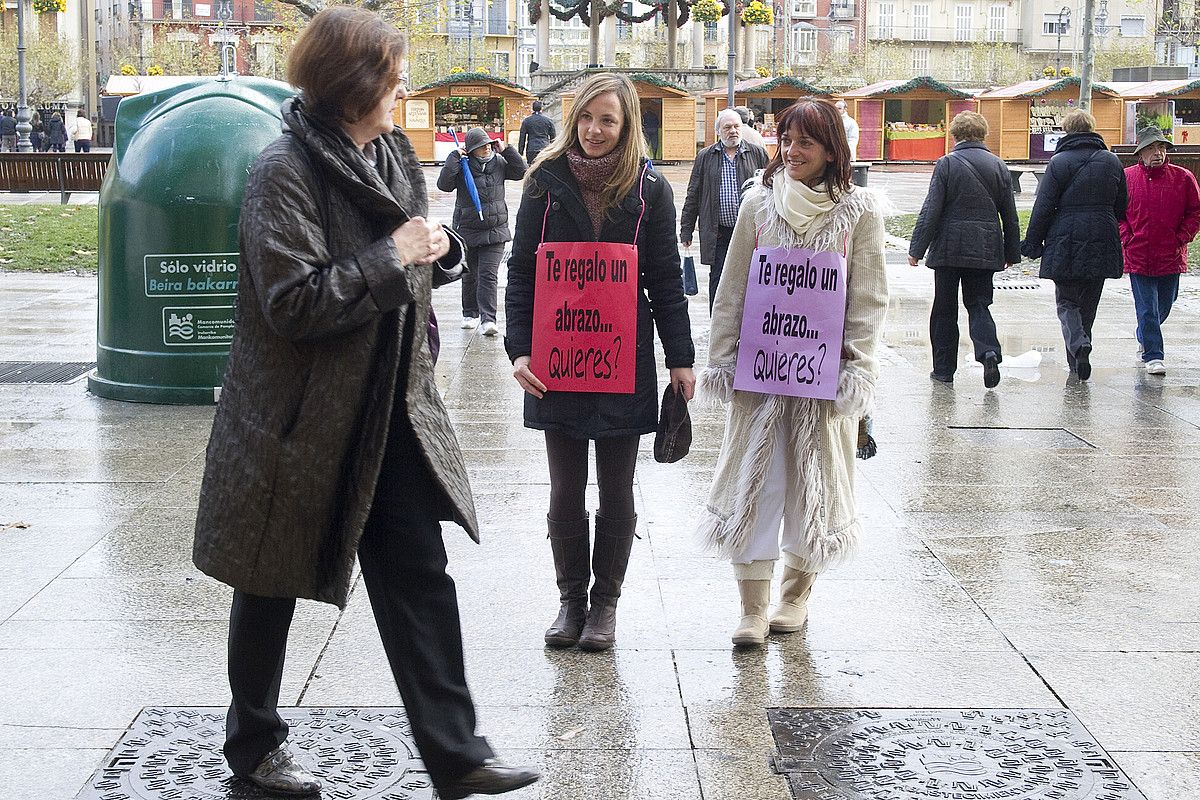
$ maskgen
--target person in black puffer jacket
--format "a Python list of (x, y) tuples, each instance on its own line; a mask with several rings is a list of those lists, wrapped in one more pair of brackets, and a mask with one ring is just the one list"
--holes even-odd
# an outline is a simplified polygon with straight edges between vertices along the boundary
[(984, 365), (984, 385), (990, 389), (998, 384), (1001, 349), (990, 309), (993, 296), (992, 274), (1020, 261), (1020, 232), (1008, 169), (983, 143), (989, 129), (985, 118), (974, 112), (961, 112), (951, 121), (950, 132), (957, 142), (952, 152), (938, 160), (910, 243), (909, 263), (914, 266), (928, 253), (925, 264), (934, 270), (935, 293), (930, 320), (930, 333), (933, 355), (932, 379), (948, 383), (952, 382), (957, 363), (959, 335), (957, 294), (960, 283), (976, 360)]
[(1128, 202), (1126, 177), (1118, 157), (1109, 151), (1102, 137), (1095, 132), (1095, 118), (1088, 112), (1077, 108), (1066, 115), (1062, 124), (1067, 134), (1061, 139), (1038, 187), (1036, 200), (1021, 251), (1027, 258), (1041, 258), (1039, 277), (1055, 281), (1057, 311), (1062, 329), (1069, 368), (1083, 381), (1091, 375), (1092, 330), (1105, 279), (1123, 276), (1123, 257), (1118, 221), (1124, 219)]
[[(547, 645), (597, 651), (611, 648), (615, 642), (616, 610), (636, 528), (633, 480), (640, 436), (656, 429), (658, 414), (654, 328), (658, 330), (673, 387), (689, 401), (694, 393), (693, 352), (687, 298), (683, 295), (673, 195), (669, 182), (651, 168), (641, 132), (639, 101), (631, 82), (623, 76), (603, 73), (592, 76), (580, 87), (558, 139), (544, 151), (526, 179), (508, 270), (506, 350), (514, 366), (514, 376), (525, 392), (524, 425), (545, 432), (550, 479), (549, 535), (561, 602), (559, 615), (544, 636)], [(617, 369), (634, 368), (633, 393), (606, 391), (547, 391), (545, 369), (531, 362), (534, 337), (550, 335), (544, 328), (534, 332), (535, 264), (541, 243), (623, 243), (637, 246), (636, 312), (636, 341), (625, 343), (626, 357), (614, 356)], [(589, 469), (589, 440), (595, 440), (600, 506), (596, 516), (594, 551), (589, 565), (590, 529), (585, 500)], [(617, 317), (617, 308), (608, 305), (594, 309), (601, 318)]]
[[(523, 179), (527, 168), (525, 162), (513, 146), (491, 141), (486, 130), (476, 127), (466, 133), (463, 149), (451, 153), (447, 158), (437, 180), (437, 187), (444, 193), (457, 190), (453, 226), (468, 246), (467, 267), (462, 282), (463, 329), (469, 329), (481, 324), (481, 333), (486, 336), (497, 335), (497, 275), (507, 244), (511, 240), (504, 186), (505, 181)], [(479, 210), (470, 196), (463, 170), (464, 158), (474, 180), (480, 202)]]

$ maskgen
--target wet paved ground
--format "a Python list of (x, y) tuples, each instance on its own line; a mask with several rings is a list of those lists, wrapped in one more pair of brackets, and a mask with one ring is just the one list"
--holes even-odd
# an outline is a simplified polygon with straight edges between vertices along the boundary
[[(1051, 288), (998, 291), (994, 308), (1009, 363), (1041, 357), (1039, 368), (1007, 368), (998, 391), (984, 391), (979, 368), (963, 366), (953, 387), (930, 383), (926, 320), (932, 283), (928, 270), (907, 268), (898, 250), (889, 256), (893, 292), (876, 425), (881, 454), (860, 466), (858, 496), (866, 533), (858, 559), (817, 581), (807, 628), (758, 652), (734, 652), (727, 638), (738, 617), (736, 588), (727, 566), (699, 553), (691, 532), (717, 456), (722, 417), (698, 410), (693, 454), (675, 466), (654, 463), (646, 438), (638, 472), (639, 533), (620, 611), (619, 646), (606, 655), (546, 651), (540, 636), (557, 608), (544, 521), (548, 477), (540, 438), (520, 424), (520, 399), (500, 343), (457, 328), (456, 289), (438, 292), (436, 306), (444, 325), (439, 378), (468, 461), (484, 530), (480, 547), (451, 525), (446, 532), (463, 615), (469, 675), (485, 734), (507, 758), (543, 766), (548, 778), (515, 798), (787, 799), (786, 783), (769, 769), (768, 707), (1070, 708), (1150, 800), (1200, 797), (1200, 502), (1196, 495), (1200, 463), (1200, 310), (1185, 303), (1166, 325), (1169, 373), (1146, 377), (1134, 364), (1133, 314), (1127, 286), (1111, 281), (1096, 326), (1093, 381), (1081, 385), (1066, 373)], [(72, 798), (144, 706), (220, 706), (228, 702), (223, 649), (230, 590), (198, 574), (190, 565), (191, 526), (212, 408), (145, 406), (94, 399), (82, 381), (58, 386), (0, 386), (0, 793), (7, 800)], [(364, 592), (358, 590), (345, 613), (307, 602), (297, 611), (281, 702), (306, 706), (398, 706)], [(0, 361), (94, 359), (95, 278), (0, 274)], [(706, 297), (691, 300), (699, 353), (707, 340)], [(907, 201), (926, 176), (896, 176), (893, 186)], [(681, 202), (686, 168), (669, 172)], [(449, 213), (439, 196), (433, 214)]]

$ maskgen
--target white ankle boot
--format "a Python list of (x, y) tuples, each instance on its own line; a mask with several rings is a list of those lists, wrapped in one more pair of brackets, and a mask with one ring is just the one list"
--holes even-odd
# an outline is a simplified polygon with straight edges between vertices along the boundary
[(739, 579), (738, 584), (741, 601), (742, 618), (732, 637), (733, 643), (738, 646), (753, 647), (764, 645), (769, 631), (769, 625), (766, 614), (770, 599), (770, 579)]
[(802, 571), (789, 564), (785, 563), (780, 601), (771, 614), (769, 622), (770, 633), (791, 633), (799, 631), (805, 623), (808, 615), (807, 604), (816, 573)]

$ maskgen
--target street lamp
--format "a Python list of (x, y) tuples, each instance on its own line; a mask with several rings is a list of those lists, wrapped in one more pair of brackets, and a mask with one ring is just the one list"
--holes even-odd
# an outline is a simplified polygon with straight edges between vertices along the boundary
[(1061, 75), (1061, 42), (1062, 36), (1065, 31), (1070, 19), (1071, 11), (1069, 7), (1063, 6), (1058, 13), (1056, 29), (1057, 37), (1055, 71), (1057, 77)]
[(27, 103), (25, 60), (24, 20), (25, 14), (25, 0), (17, 0), (18, 40), (18, 78), (17, 131), (18, 136), (17, 145), (18, 152), (32, 152), (33, 148), (30, 136), (32, 129), (31, 121), (32, 115)]

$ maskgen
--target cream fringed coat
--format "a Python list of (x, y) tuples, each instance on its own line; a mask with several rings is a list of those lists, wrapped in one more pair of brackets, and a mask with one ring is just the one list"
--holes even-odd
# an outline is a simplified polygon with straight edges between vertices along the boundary
[[(709, 397), (729, 404), (726, 430), (709, 497), (699, 528), (706, 546), (737, 562), (756, 520), (757, 505), (772, 458), (778, 422), (789, 417), (792, 421), (791, 456), (788, 460), (788, 519), (803, 520), (805, 556), (813, 572), (832, 566), (852, 552), (859, 536), (853, 486), (858, 419), (871, 409), (878, 368), (876, 349), (881, 336), (888, 302), (885, 268), (883, 219), (873, 194), (855, 188), (813, 224), (803, 239), (776, 213), (770, 189), (758, 184), (750, 189), (742, 203), (714, 303), (708, 365), (700, 377), (700, 391)], [(832, 402), (732, 390), (749, 267), (756, 244), (760, 246), (806, 247), (818, 250), (847, 251), (847, 305), (837, 398)]]

